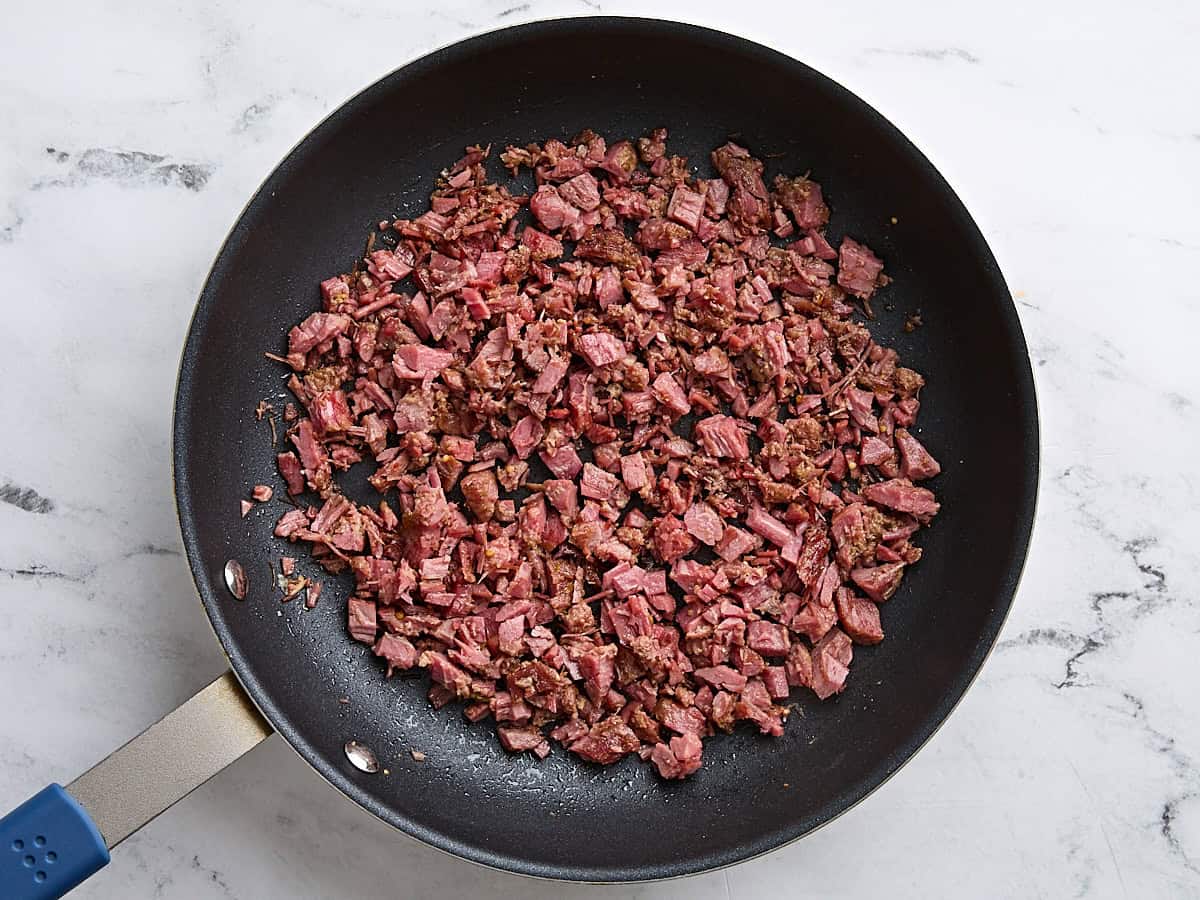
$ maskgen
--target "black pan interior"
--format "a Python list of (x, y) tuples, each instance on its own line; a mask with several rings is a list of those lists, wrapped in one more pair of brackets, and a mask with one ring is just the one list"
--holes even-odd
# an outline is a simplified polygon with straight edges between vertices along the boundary
[[(176, 406), (174, 457), (178, 504), (184, 539), (201, 597), (237, 673), (269, 720), (320, 773), (368, 810), (413, 836), (469, 859), (530, 875), (597, 881), (651, 880), (738, 862), (809, 832), (863, 798), (907, 760), (947, 716), (982, 664), (1011, 603), (1029, 538), (1037, 478), (1037, 419), (1027, 350), (1004, 279), (974, 222), (929, 161), (873, 109), (811, 68), (761, 46), (706, 29), (648, 20), (593, 18), (536, 23), (485, 35), (438, 51), (382, 79), (329, 117), (273, 172), (235, 225), (202, 292), (183, 356)], [(662, 783), (634, 759), (608, 769), (583, 764), (558, 749), (544, 763), (505, 754), (487, 725), (467, 725), (455, 709), (432, 711), (420, 677), (384, 680), (380, 665), (344, 631), (345, 583), (331, 582), (316, 610), (280, 605), (268, 572), (289, 549), (270, 535), (278, 503), (239, 519), (237, 502), (258, 482), (278, 484), (267, 427), (252, 416), (259, 400), (286, 400), (280, 367), (263, 359), (263, 350), (280, 351), (287, 328), (318, 306), (318, 280), (351, 266), (374, 222), (424, 204), (434, 175), (474, 142), (522, 143), (594, 129), (609, 136), (636, 136), (659, 124), (670, 128), (670, 146), (708, 172), (708, 151), (733, 136), (768, 160), (768, 174), (812, 171), (835, 210), (831, 239), (847, 231), (883, 255), (895, 283), (879, 295), (873, 332), (927, 376), (920, 434), (946, 469), (935, 484), (945, 508), (923, 540), (926, 555), (882, 613), (887, 639), (877, 648), (857, 648), (847, 690), (832, 703), (800, 702), (781, 740), (741, 732), (705, 742), (706, 767), (685, 783)], [(341, 747), (352, 737), (375, 748), (390, 774), (366, 775), (348, 766)], [(222, 566), (233, 557), (249, 572), (249, 597), (236, 603), (223, 587)], [(919, 310), (925, 325), (906, 334), (900, 324)]]

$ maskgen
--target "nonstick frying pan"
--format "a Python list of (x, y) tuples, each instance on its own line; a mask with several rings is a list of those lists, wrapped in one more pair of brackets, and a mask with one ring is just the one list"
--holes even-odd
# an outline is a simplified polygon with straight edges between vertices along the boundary
[[(1016, 312), (998, 266), (970, 215), (929, 161), (877, 111), (818, 72), (773, 50), (716, 31), (663, 21), (604, 17), (537, 22), (471, 38), (415, 61), (366, 89), (327, 118), (278, 166), (244, 210), (217, 258), (199, 300), (182, 358), (175, 408), (174, 463), (179, 519), (196, 586), (237, 678), (227, 675), (66, 789), (49, 788), (0, 823), (0, 877), (8, 896), (55, 897), (108, 859), (106, 849), (275, 729), (316, 771), (364, 808), (407, 834), (466, 859), (527, 875), (586, 881), (634, 881), (698, 872), (745, 860), (806, 834), (860, 801), (912, 757), (958, 703), (991, 648), (1012, 600), (1030, 536), (1038, 471), (1038, 427), (1031, 369)], [(374, 222), (421, 208), (438, 172), (472, 143), (521, 144), (591, 128), (609, 136), (637, 136), (660, 124), (670, 128), (670, 148), (707, 170), (708, 151), (732, 136), (768, 162), (768, 174), (812, 171), (835, 210), (832, 240), (850, 232), (882, 255), (895, 282), (879, 295), (871, 331), (926, 376), (921, 437), (945, 467), (936, 485), (944, 510), (922, 540), (926, 554), (882, 612), (887, 639), (875, 648), (858, 648), (846, 691), (830, 703), (802, 702), (779, 740), (741, 731), (705, 742), (705, 768), (682, 783), (664, 783), (635, 759), (602, 769), (557, 750), (545, 762), (505, 754), (489, 728), (429, 707), (422, 678), (383, 679), (379, 661), (345, 633), (345, 583), (332, 582), (315, 610), (280, 605), (268, 572), (286, 550), (271, 534), (271, 514), (238, 518), (238, 501), (251, 485), (274, 476), (274, 449), (252, 412), (261, 399), (283, 399), (281, 372), (262, 352), (281, 348), (287, 328), (318, 306), (317, 282), (353, 262)], [(370, 746), (391, 774), (359, 772), (343, 752), (348, 739)], [(222, 574), (229, 559), (241, 561), (250, 583), (244, 603), (230, 597)], [(900, 324), (918, 310), (925, 324), (909, 334)]]

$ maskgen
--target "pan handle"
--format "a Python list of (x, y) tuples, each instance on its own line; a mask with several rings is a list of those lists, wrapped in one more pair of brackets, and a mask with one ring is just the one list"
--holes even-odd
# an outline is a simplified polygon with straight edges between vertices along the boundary
[(51, 784), (0, 820), (0, 892), (6, 900), (51, 900), (62, 896), (109, 862), (109, 850), (269, 736), (273, 730), (255, 708), (231, 672), (225, 673), (67, 786)]

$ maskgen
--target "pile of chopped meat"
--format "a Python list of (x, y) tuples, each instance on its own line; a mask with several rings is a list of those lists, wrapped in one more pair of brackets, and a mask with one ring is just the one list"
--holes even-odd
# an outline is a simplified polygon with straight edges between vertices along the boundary
[[(698, 178), (659, 128), (643, 138), (610, 143), (594, 133), (507, 149), (499, 157), (514, 176), (532, 170), (533, 195), (516, 195), (484, 171), (490, 148), (475, 147), (441, 176), (423, 215), (383, 223), (355, 271), (322, 282), (323, 306), (288, 333), (289, 386), (301, 403), (285, 415), (294, 450), (278, 455), (279, 470), (297, 506), (277, 521), (276, 536), (310, 543), (313, 556), (330, 572), (351, 570), (357, 587), (348, 601), (349, 632), (386, 662), (387, 672), (427, 669), (435, 707), (458, 699), (471, 722), (492, 718), (504, 748), (546, 756), (554, 739), (585, 760), (607, 765), (636, 752), (666, 778), (685, 778), (701, 765), (702, 739), (746, 721), (766, 735), (780, 735), (792, 701), (830, 698), (844, 688), (855, 645), (882, 640), (880, 609), (922, 553), (910, 540), (939, 510), (934, 493), (916, 484), (940, 468), (913, 433), (923, 380), (852, 317), (887, 280), (873, 251), (848, 236), (833, 248), (824, 233), (830, 212), (816, 181), (780, 175), (768, 187), (762, 162), (732, 142), (711, 152), (716, 178)], [(342, 493), (334, 475), (368, 458), (378, 503), (360, 506)]]

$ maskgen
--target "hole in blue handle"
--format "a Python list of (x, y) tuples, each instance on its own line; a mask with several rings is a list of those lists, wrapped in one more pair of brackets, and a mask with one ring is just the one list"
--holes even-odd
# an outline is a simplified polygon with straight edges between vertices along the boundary
[(45, 862), (49, 864), (54, 864), (57, 860), (57, 854), (53, 851), (49, 851), (45, 857)]
[(39, 883), (45, 882), (47, 878), (46, 872), (42, 871), (38, 871), (35, 875), (35, 881)]
[(11, 843), (11, 848), (14, 852), (18, 852), (24, 849), (24, 843), (21, 839), (16, 839)]
[(36, 861), (32, 855), (28, 855), (24, 857), (23, 864), (28, 868), (32, 868)]
[(36, 847), (41, 847), (45, 846), (46, 842), (46, 837), (39, 835), (34, 838), (34, 843)]

